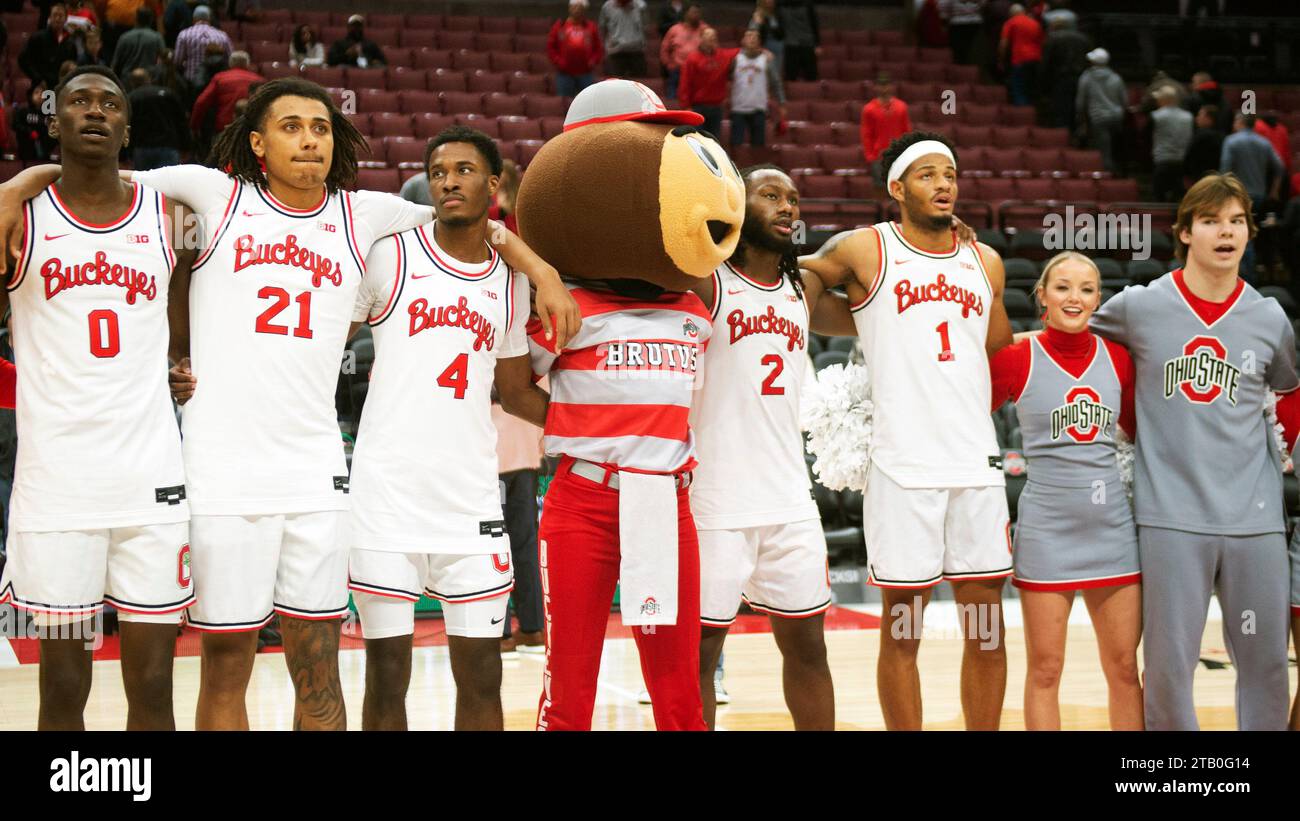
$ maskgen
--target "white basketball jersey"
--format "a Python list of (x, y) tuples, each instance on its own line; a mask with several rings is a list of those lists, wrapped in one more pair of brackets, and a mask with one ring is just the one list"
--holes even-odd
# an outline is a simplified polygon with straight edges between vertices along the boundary
[(991, 389), (989, 365), (985, 347), (993, 293), (977, 249), (955, 244), (949, 252), (934, 254), (917, 249), (903, 239), (900, 227), (890, 221), (873, 226), (880, 240), (881, 269), (867, 297), (852, 309), (871, 384), (874, 408), (871, 460), (895, 482), (905, 488), (963, 487), (1005, 485), (990, 408)]
[(83, 223), (63, 205), (53, 185), (25, 205), (25, 245), (20, 265), (9, 287), (13, 316), (13, 346), (19, 371), (16, 401), (18, 444), (9, 526), (16, 532), (95, 529), (181, 522), (189, 519), (179, 433), (167, 384), (168, 347), (167, 292), (174, 260), (162, 194), (136, 183), (132, 205), (125, 215), (106, 226)]
[(799, 425), (799, 402), (807, 366), (808, 309), (802, 295), (786, 277), (773, 284), (759, 283), (726, 263), (713, 272), (714, 297), (712, 343), (702, 358), (702, 388), (691, 405), (690, 425), (695, 434), (699, 464), (691, 485), (691, 508), (700, 529), (729, 529), (771, 525), (819, 518), (810, 486)]
[(335, 402), (341, 361), (367, 253), (376, 238), (427, 220), (432, 212), (387, 195), (365, 192), (328, 194), (313, 208), (298, 211), (277, 201), (267, 192), (210, 169), (179, 165), (136, 175), (190, 205), (202, 217), (205, 250), (195, 264), (190, 297), (191, 361), (197, 389), (183, 411), (184, 454), (192, 509), (199, 515), (266, 515), (347, 509), (348, 475)]
[(368, 270), (353, 318), (371, 325), (376, 355), (352, 464), (351, 504), (354, 549), (460, 554), (509, 552), (497, 471), (496, 430), (491, 419), (491, 391), (498, 359), (526, 355), (529, 293), (526, 277), (511, 270), (489, 247), (490, 259), (482, 264), (462, 263), (437, 246), (432, 223), (380, 241), (367, 258)]

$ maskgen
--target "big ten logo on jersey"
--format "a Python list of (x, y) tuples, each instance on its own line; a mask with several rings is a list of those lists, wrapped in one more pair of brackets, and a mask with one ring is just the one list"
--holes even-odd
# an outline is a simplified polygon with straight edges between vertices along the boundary
[(48, 258), (40, 267), (40, 274), (44, 282), (44, 293), (47, 300), (70, 288), (88, 285), (112, 285), (125, 289), (127, 304), (135, 304), (137, 297), (142, 295), (146, 300), (153, 301), (157, 292), (155, 277), (145, 272), (109, 261), (107, 252), (98, 250), (90, 261), (65, 265), (59, 257)]
[(698, 362), (698, 345), (693, 342), (680, 343), (658, 340), (633, 340), (622, 339), (596, 345), (596, 371), (607, 378), (670, 378), (676, 374), (696, 374)]
[(333, 234), (337, 232), (337, 227), (335, 224), (322, 221), (318, 221), (316, 225), (317, 229), (324, 232)]
[(1113, 418), (1114, 410), (1102, 404), (1099, 393), (1091, 386), (1077, 386), (1066, 392), (1064, 404), (1054, 409), (1051, 414), (1051, 437), (1055, 441), (1066, 435), (1080, 443), (1088, 443), (1094, 441), (1100, 433), (1108, 428)]
[(126, 240), (128, 244), (150, 244), (150, 235), (146, 233), (140, 234), (126, 234)]
[(1183, 355), (1166, 361), (1164, 365), (1164, 398), (1169, 399), (1179, 392), (1188, 400), (1197, 404), (1211, 404), (1222, 395), (1234, 407), (1237, 403), (1237, 393), (1240, 381), (1241, 371), (1228, 361), (1227, 348), (1218, 338), (1211, 336), (1196, 336), (1183, 345)]
[(295, 234), (289, 234), (279, 242), (256, 244), (252, 234), (245, 234), (236, 239), (234, 245), (236, 253), (234, 267), (236, 273), (252, 266), (273, 264), (298, 268), (308, 271), (312, 274), (312, 287), (319, 288), (326, 279), (337, 287), (342, 285), (343, 274), (340, 263), (300, 244)]
[(907, 279), (900, 279), (894, 289), (897, 300), (897, 311), (900, 315), (914, 305), (926, 302), (951, 302), (961, 305), (962, 318), (968, 318), (971, 312), (982, 317), (984, 306), (982, 296), (963, 287), (950, 285), (945, 275), (940, 273), (933, 282), (914, 285)]
[(805, 330), (802, 324), (789, 318), (777, 315), (775, 307), (768, 304), (764, 313), (754, 316), (747, 316), (741, 308), (733, 309), (727, 316), (730, 340), (733, 345), (745, 337), (756, 334), (771, 334), (785, 337), (787, 350), (792, 352), (798, 349), (802, 351), (805, 347)]
[(470, 307), (467, 297), (461, 295), (454, 305), (431, 306), (428, 300), (422, 297), (413, 300), (408, 307), (409, 325), (409, 337), (426, 330), (443, 327), (463, 329), (474, 336), (473, 349), (490, 351), (494, 348), (496, 327), (489, 317)]

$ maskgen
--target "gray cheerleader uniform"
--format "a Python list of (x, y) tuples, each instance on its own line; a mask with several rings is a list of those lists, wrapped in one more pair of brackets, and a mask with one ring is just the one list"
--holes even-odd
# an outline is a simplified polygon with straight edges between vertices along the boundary
[(1136, 528), (1131, 506), (1121, 481), (1116, 458), (1115, 431), (1121, 406), (1121, 382), (1106, 345), (1098, 337), (1091, 362), (1081, 377), (1075, 378), (1054, 361), (1038, 339), (1030, 339), (1030, 371), (1016, 404), (1028, 465), (1028, 481), (1020, 497), (1014, 547), (1014, 585), (1030, 591), (1071, 590), (1136, 583), (1141, 579)]

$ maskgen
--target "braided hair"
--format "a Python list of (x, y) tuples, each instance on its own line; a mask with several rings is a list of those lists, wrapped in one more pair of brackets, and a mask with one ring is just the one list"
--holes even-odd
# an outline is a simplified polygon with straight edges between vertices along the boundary
[(333, 159), (324, 183), (330, 194), (349, 188), (355, 182), (358, 156), (369, 153), (369, 144), (353, 123), (336, 105), (328, 92), (318, 84), (296, 77), (283, 77), (260, 84), (249, 98), (245, 111), (220, 133), (213, 145), (209, 164), (240, 180), (264, 189), (268, 186), (263, 164), (251, 149), (249, 134), (254, 131), (261, 131), (272, 104), (282, 96), (299, 96), (322, 103), (329, 112), (334, 140)]
[[(798, 295), (802, 298), (802, 282), (796, 246), (792, 243), (781, 255), (778, 265), (778, 274), (789, 279)], [(758, 172), (770, 170), (789, 176), (785, 170), (774, 164), (768, 163), (761, 163), (741, 169), (740, 174), (746, 185), (747, 193), (752, 177)], [(736, 249), (728, 261), (738, 267), (744, 268), (748, 251), (743, 229)]]

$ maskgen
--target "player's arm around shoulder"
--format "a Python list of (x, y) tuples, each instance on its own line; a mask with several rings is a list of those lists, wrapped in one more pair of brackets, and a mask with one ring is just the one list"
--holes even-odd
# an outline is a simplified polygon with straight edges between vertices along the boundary
[(809, 313), (811, 331), (824, 336), (855, 336), (857, 332), (847, 297), (836, 292), (829, 291), (817, 275), (807, 270), (800, 271), (804, 295)]
[(0, 185), (0, 239), (4, 240), (6, 252), (0, 255), (0, 276), (11, 271), (11, 265), (22, 255), (23, 227), (23, 204), (44, 190), (61, 176), (61, 166), (48, 164), (27, 168)]
[(1003, 294), (1005, 283), (1005, 272), (1003, 263), (999, 254), (989, 246), (981, 242), (975, 242), (975, 249), (987, 277), (992, 294), (990, 309), (986, 351), (991, 356), (1014, 341), (1009, 319), (1003, 301)]
[(173, 262), (168, 289), (169, 360), (176, 364), (169, 380), (178, 403), (184, 403), (193, 393), (195, 382), (189, 367), (189, 295), (192, 267), (200, 249), (195, 235), (190, 229), (195, 220), (193, 212), (184, 204), (164, 199), (163, 223), (166, 233), (165, 241), (169, 243), (172, 250)]
[(856, 286), (869, 293), (877, 278), (883, 271), (883, 242), (875, 227), (866, 227), (839, 233), (831, 237), (813, 254), (799, 258), (800, 268), (811, 272), (818, 277), (826, 288), (841, 286)]
[(516, 234), (510, 231), (500, 222), (489, 220), (489, 236), (492, 244), (511, 268), (524, 274), (535, 290), (534, 301), (537, 315), (541, 321), (548, 339), (554, 334), (557, 350), (561, 350), (577, 335), (582, 323), (580, 308), (560, 279), (559, 272), (539, 256)]
[(534, 382), (532, 359), (528, 353), (520, 356), (504, 357), (497, 360), (494, 377), (495, 384), (502, 408), (508, 413), (539, 427), (545, 427), (546, 417), (549, 404), (549, 394)]

